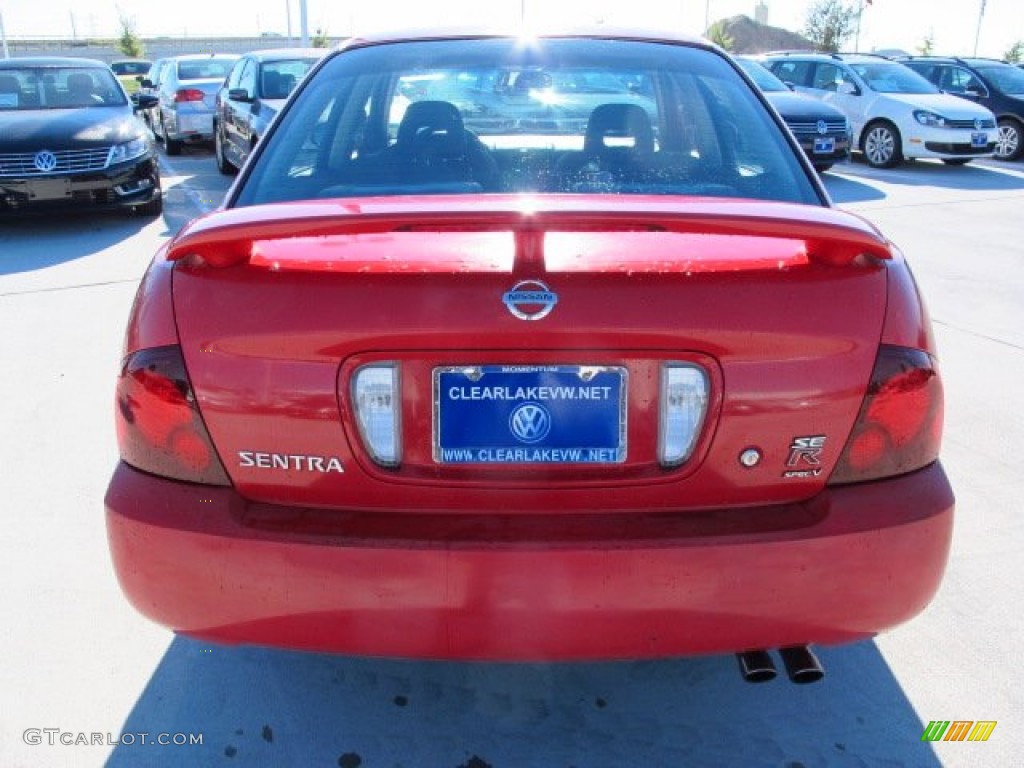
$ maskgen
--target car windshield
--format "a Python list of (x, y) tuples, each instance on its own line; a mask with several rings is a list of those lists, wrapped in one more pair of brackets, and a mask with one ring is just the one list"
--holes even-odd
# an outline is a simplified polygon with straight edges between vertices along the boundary
[(312, 198), (414, 194), (553, 192), (632, 194), (669, 194), (744, 197), (820, 204), (820, 198), (770, 114), (723, 56), (698, 47), (630, 41), (561, 39), (521, 42), (515, 38), (395, 43), (353, 48), (332, 57), (284, 112), (230, 205), (243, 205)]
[(778, 78), (762, 65), (752, 59), (736, 58), (737, 62), (751, 78), (760, 89), (765, 92), (772, 92), (789, 91), (789, 88)]
[(977, 68), (992, 85), (999, 91), (1003, 93), (1018, 96), (1024, 96), (1024, 70), (1017, 67), (1005, 65), (997, 66), (981, 66)]
[(920, 74), (901, 64), (890, 62), (878, 61), (880, 62), (859, 62), (850, 64), (851, 69), (866, 82), (869, 88), (880, 93), (915, 94), (933, 94), (940, 93), (939, 89)]
[(17, 110), (59, 109), (108, 106), (124, 106), (127, 102), (124, 93), (110, 69), (97, 67), (26, 67), (0, 69), (0, 111)]

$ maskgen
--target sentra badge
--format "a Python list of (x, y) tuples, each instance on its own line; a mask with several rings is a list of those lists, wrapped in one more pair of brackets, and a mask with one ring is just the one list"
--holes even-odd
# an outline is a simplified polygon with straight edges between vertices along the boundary
[(239, 467), (260, 470), (283, 470), (304, 472), (333, 473), (345, 473), (341, 460), (334, 456), (325, 456), (298, 454), (289, 454), (254, 451), (238, 451)]
[(552, 311), (558, 300), (557, 294), (553, 293), (544, 282), (533, 280), (525, 280), (518, 283), (509, 291), (503, 294), (503, 301), (513, 316), (523, 320), (539, 320), (547, 316)]

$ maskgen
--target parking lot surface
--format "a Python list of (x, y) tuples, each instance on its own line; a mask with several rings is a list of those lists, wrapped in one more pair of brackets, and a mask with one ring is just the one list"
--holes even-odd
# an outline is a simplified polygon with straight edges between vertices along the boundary
[[(227, 187), (208, 150), (188, 148), (181, 157), (161, 158), (167, 192), (166, 214), (156, 221), (115, 215), (0, 223), (0, 413), (4, 535), (0, 542), (0, 609), (0, 766), (328, 766), (473, 768), (669, 766), (1019, 766), (1024, 708), (1019, 665), (1024, 549), (1021, 385), (1024, 379), (1024, 164), (976, 163), (959, 169), (922, 161), (884, 172), (846, 163), (825, 176), (836, 203), (875, 222), (909, 257), (935, 322), (947, 397), (944, 462), (958, 497), (957, 521), (949, 569), (938, 597), (918, 619), (871, 642), (819, 650), (828, 675), (820, 684), (798, 687), (781, 678), (758, 686), (742, 683), (732, 656), (595, 664), (469, 664), (357, 658), (214, 646), (178, 637), (144, 620), (125, 602), (112, 575), (106, 546), (102, 498), (117, 455), (111, 411), (123, 329), (136, 285), (155, 249), (190, 217), (217, 205)], [(924, 742), (921, 733), (933, 721), (996, 721), (986, 742)]]

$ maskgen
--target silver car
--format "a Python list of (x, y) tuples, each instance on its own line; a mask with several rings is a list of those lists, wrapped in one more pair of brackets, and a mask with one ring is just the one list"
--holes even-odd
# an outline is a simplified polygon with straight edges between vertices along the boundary
[(239, 57), (225, 54), (196, 54), (173, 57), (165, 60), (156, 75), (159, 79), (149, 84), (159, 99), (159, 105), (146, 116), (156, 138), (163, 141), (168, 156), (180, 154), (183, 144), (213, 141), (213, 117), (215, 112), (217, 92)]

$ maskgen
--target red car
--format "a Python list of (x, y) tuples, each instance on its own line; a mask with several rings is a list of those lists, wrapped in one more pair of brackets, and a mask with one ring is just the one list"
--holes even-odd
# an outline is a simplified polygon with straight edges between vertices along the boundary
[[(121, 460), (105, 497), (110, 543), (122, 589), (141, 612), (178, 632), (212, 641), (398, 657), (523, 660), (613, 659), (735, 652), (753, 681), (775, 675), (768, 649), (781, 649), (792, 679), (813, 681), (822, 673), (807, 645), (859, 641), (908, 620), (924, 608), (939, 585), (950, 543), (954, 498), (938, 458), (944, 404), (929, 321), (904, 256), (873, 225), (833, 207), (812, 168), (775, 113), (726, 55), (699, 40), (602, 30), (598, 34), (536, 37), (453, 35), (352, 40), (315, 67), (277, 118), (218, 211), (190, 223), (157, 254), (140, 288), (129, 324), (115, 400)], [(600, 82), (580, 100), (546, 82)]]

